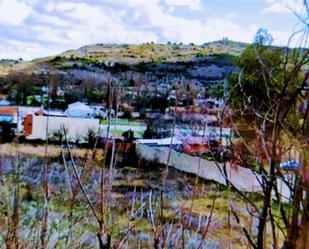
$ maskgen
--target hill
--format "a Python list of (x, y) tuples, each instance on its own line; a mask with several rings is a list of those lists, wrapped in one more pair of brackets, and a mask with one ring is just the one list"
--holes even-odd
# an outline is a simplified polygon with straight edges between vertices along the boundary
[[(119, 45), (115, 44), (101, 44), (87, 45), (75, 50), (66, 51), (58, 55), (48, 57), (35, 59), (30, 61), (3, 59), (0, 62), (0, 75), (6, 75), (11, 71), (22, 71), (28, 73), (37, 72), (43, 65), (46, 66), (57, 62), (57, 66), (61, 68), (76, 64), (80, 65), (99, 64), (109, 66), (116, 64), (130, 65), (147, 64), (177, 63), (204, 62), (209, 59), (209, 63), (215, 63), (213, 55), (222, 55), (215, 58), (221, 58), (227, 59), (223, 55), (238, 56), (248, 44), (226, 40), (222, 40), (203, 44), (199, 46), (192, 44), (186, 45), (173, 43), (163, 44), (158, 44), (148, 43), (136, 45), (132, 44), (123, 44)], [(220, 65), (220, 60), (218, 62)]]
[[(203, 95), (205, 89), (215, 84), (222, 83), (229, 73), (235, 71), (235, 60), (249, 44), (223, 40), (200, 45), (190, 44), (186, 45), (173, 43), (163, 44), (146, 43), (142, 44), (101, 44), (87, 45), (75, 50), (66, 51), (58, 55), (42, 58), (38, 58), (31, 61), (15, 60), (1, 60), (0, 65), (0, 92), (3, 96), (7, 95), (9, 99), (19, 102), (25, 103), (29, 100), (32, 104), (34, 96), (40, 96), (42, 87), (47, 85), (50, 80), (49, 74), (54, 76), (54, 86), (60, 87), (65, 93), (64, 100), (59, 107), (76, 100), (85, 99), (91, 102), (101, 102), (104, 94), (102, 88), (108, 78), (118, 82), (126, 89), (126, 94), (130, 95), (132, 91), (131, 87), (136, 87), (140, 85), (149, 90), (151, 85), (151, 93), (155, 96), (157, 91), (161, 92), (161, 97), (165, 96), (168, 92), (178, 84), (190, 85)], [(148, 99), (151, 106), (151, 99)]]

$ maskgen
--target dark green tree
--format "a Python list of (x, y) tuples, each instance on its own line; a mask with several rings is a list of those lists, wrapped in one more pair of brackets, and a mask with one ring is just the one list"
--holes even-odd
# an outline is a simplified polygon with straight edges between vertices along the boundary
[(35, 94), (34, 82), (34, 78), (29, 75), (22, 73), (15, 73), (13, 74), (12, 74), (7, 77), (7, 81), (9, 82), (9, 87), (8, 98), (18, 104), (26, 105), (27, 103), (27, 96), (31, 96)]
[[(250, 111), (267, 111), (273, 104), (274, 99), (279, 96), (280, 93), (284, 84), (283, 78), (285, 71), (282, 66), (284, 57), (284, 54), (282, 48), (272, 48), (261, 45), (256, 46), (252, 45), (245, 49), (237, 62), (237, 66), (241, 69), (240, 73), (231, 75), (229, 79), (229, 86), (232, 91), (232, 97), (230, 100), (230, 105), (236, 109), (241, 108), (241, 109), (248, 108), (253, 109)], [(242, 101), (245, 96), (246, 102)], [(245, 104), (248, 101), (250, 105)], [(298, 80), (295, 84), (300, 81)]]

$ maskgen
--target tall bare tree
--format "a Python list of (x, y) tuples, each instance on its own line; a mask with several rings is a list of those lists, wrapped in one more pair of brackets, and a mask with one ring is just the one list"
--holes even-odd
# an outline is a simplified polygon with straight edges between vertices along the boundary
[[(285, 238), (283, 248), (296, 248), (297, 241), (300, 233), (300, 215), (303, 215), (304, 224), (308, 215), (307, 210), (302, 210), (302, 206), (306, 204), (308, 189), (304, 183), (304, 178), (307, 168), (306, 164), (307, 160), (305, 152), (308, 148), (308, 114), (308, 72), (306, 66), (309, 62), (309, 48), (303, 48), (307, 43), (309, 25), (307, 17), (306, 21), (307, 25), (303, 26), (300, 32), (295, 32), (290, 39), (297, 35), (301, 42), (298, 48), (289, 48), (290, 44), (285, 48), (278, 48), (269, 46), (272, 40), (271, 36), (264, 30), (258, 32), (254, 44), (246, 49), (241, 56), (238, 62), (240, 74), (230, 76), (230, 92), (228, 103), (231, 108), (226, 113), (236, 132), (240, 136), (242, 143), (246, 148), (246, 154), (253, 156), (254, 161), (251, 165), (252, 169), (258, 171), (260, 177), (259, 180), (262, 188), (263, 201), (262, 206), (257, 215), (258, 223), (256, 239), (245, 230), (245, 234), (253, 248), (265, 248), (265, 239), (268, 221), (270, 221), (273, 241), (273, 248), (278, 248), (278, 241), (276, 229), (281, 229)], [(293, 167), (297, 161), (304, 170), (300, 171), (295, 167), (293, 175), (295, 180), (289, 183), (286, 179), (286, 174), (280, 165), (285, 160)], [(291, 197), (287, 205), (292, 209), (291, 215), (282, 203), (283, 198), (278, 187), (278, 181), (286, 184), (290, 191)], [(279, 204), (279, 221), (275, 219), (275, 215), (272, 206), (273, 192), (275, 195), (274, 199)], [(251, 132), (251, 138), (243, 133), (238, 127), (241, 120)], [(283, 229), (277, 223), (283, 222)], [(308, 9), (306, 0), (303, 5)]]

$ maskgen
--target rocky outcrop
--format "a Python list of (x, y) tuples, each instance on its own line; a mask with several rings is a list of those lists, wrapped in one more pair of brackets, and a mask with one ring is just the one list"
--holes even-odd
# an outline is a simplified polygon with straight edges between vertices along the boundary
[(189, 69), (189, 73), (192, 77), (196, 78), (200, 78), (212, 80), (220, 79), (224, 78), (231, 69), (231, 67), (221, 67), (217, 65), (212, 65), (204, 67), (197, 66), (190, 70)]

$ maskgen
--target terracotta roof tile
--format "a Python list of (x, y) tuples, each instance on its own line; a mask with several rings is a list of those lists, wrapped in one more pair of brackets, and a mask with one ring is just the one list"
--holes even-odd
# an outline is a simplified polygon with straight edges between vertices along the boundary
[(0, 115), (13, 116), (17, 113), (17, 107), (15, 106), (0, 106)]

